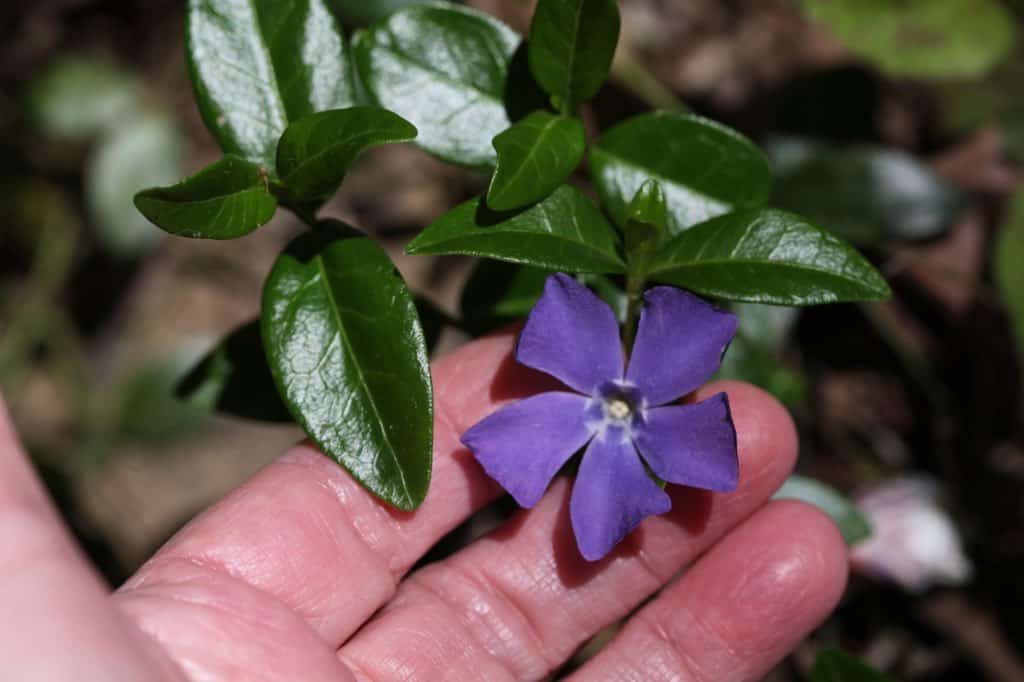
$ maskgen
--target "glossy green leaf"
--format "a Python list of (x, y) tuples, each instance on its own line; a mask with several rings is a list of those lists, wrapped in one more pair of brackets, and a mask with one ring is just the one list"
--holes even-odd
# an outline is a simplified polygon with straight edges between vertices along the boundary
[(177, 385), (176, 394), (184, 401), (205, 411), (215, 411), (231, 416), (269, 422), (292, 422), (291, 415), (278, 393), (265, 356), (259, 320), (255, 320), (235, 329), (193, 367)]
[(1013, 198), (1008, 207), (1004, 221), (997, 236), (994, 258), (994, 273), (1013, 327), (1019, 357), (1024, 361), (1024, 266), (1024, 191), (1019, 191)]
[(277, 153), (277, 171), (288, 197), (297, 201), (324, 201), (335, 192), (355, 159), (368, 148), (387, 143), (408, 141), (415, 138), (417, 131), (412, 125), (396, 114), (378, 107), (354, 107), (319, 112), (300, 119), (289, 126), (281, 138)]
[(432, 224), (409, 244), (406, 251), (411, 254), (460, 254), (491, 258), (567, 272), (615, 273), (623, 271), (624, 265), (618, 252), (618, 238), (616, 232), (593, 203), (572, 186), (563, 185), (542, 202), (517, 212), (496, 213), (484, 206), (479, 198), (466, 202), (445, 214)]
[(228, 156), (175, 185), (145, 190), (135, 196), (135, 205), (144, 216), (169, 233), (193, 238), (232, 239), (246, 235), (272, 218), (278, 202), (268, 189), (266, 176), (260, 167), (234, 156)]
[(922, 78), (979, 77), (1007, 55), (1014, 41), (1014, 18), (998, 0), (890, 0), (803, 0), (804, 9), (812, 19), (823, 23), (853, 52), (869, 60), (888, 74)]
[(872, 532), (870, 523), (850, 500), (831, 487), (817, 480), (799, 475), (791, 475), (784, 484), (775, 494), (773, 499), (795, 499), (817, 507), (834, 521), (848, 545), (854, 545), (868, 538)]
[(623, 229), (626, 252), (631, 272), (645, 273), (651, 261), (655, 256), (667, 226), (667, 208), (664, 194), (659, 183), (654, 180), (648, 180), (640, 188), (629, 204)]
[(410, 510), (422, 503), (429, 483), (432, 457), (432, 398), (426, 346), (413, 298), (385, 252), (370, 239), (336, 223), (321, 222), (313, 231), (298, 238), (279, 256), (267, 280), (263, 297), (262, 328), (267, 360), (279, 390), (294, 417), (323, 452), (334, 458), (371, 492), (400, 509)]
[(133, 207), (133, 195), (147, 186), (172, 182), (181, 176), (184, 152), (184, 140), (181, 130), (169, 119), (163, 115), (149, 114), (129, 120), (107, 132), (88, 160), (84, 177), (87, 208), (104, 248), (117, 257), (137, 256), (156, 244), (163, 235)]
[(840, 649), (831, 648), (821, 651), (817, 657), (811, 675), (811, 682), (896, 682), (893, 678), (872, 668), (865, 663)]
[[(777, 167), (774, 202), (781, 207), (799, 213), (854, 244), (872, 245), (886, 239), (913, 240), (933, 238), (946, 232), (959, 217), (966, 203), (961, 192), (922, 163), (902, 152), (872, 146), (830, 147), (780, 139), (768, 147), (781, 157)], [(804, 150), (798, 159), (796, 145)]]
[(604, 205), (619, 225), (624, 223), (628, 205), (642, 185), (649, 179), (657, 180), (663, 190), (668, 207), (668, 233), (674, 235), (692, 226), (735, 209), (760, 207), (768, 200), (771, 190), (771, 172), (766, 158), (753, 143), (727, 127), (697, 116), (660, 112), (634, 117), (606, 131), (590, 152), (591, 174)]
[(189, 66), (202, 117), (226, 154), (236, 154), (272, 172), (278, 140), (290, 123), (318, 111), (348, 107), (357, 103), (353, 71), (340, 27), (323, 0), (188, 0), (186, 35)]
[(510, 124), (504, 103), (505, 88), (509, 62), (520, 41), (519, 36), (505, 25), (485, 14), (471, 9), (438, 3), (413, 6), (399, 11), (359, 35), (354, 48), (357, 67), (364, 83), (375, 102), (407, 119), (418, 129), (417, 145), (446, 161), (473, 167), (491, 167), (496, 162), (491, 140)]
[(494, 210), (501, 211), (513, 210), (541, 200), (566, 181), (579, 164), (585, 151), (585, 140), (583, 124), (579, 119), (558, 116), (545, 112), (539, 111), (531, 114), (494, 138), (493, 145), (497, 154), (497, 164), (487, 195), (487, 206)]
[(889, 287), (877, 270), (847, 243), (795, 215), (776, 210), (764, 209), (733, 212), (706, 222), (683, 233), (664, 246), (650, 274), (654, 280), (682, 287), (710, 297), (732, 300), (798, 306), (849, 301), (886, 299), (890, 294)]
[(114, 65), (102, 60), (83, 57), (67, 57), (55, 61), (44, 68), (29, 84), (26, 110), (34, 125), (46, 134), (73, 141), (82, 142), (124, 121), (125, 116), (138, 109), (142, 99), (142, 90), (136, 78)]
[(619, 35), (620, 19), (616, 0), (539, 0), (532, 20), (529, 39), (529, 63), (535, 78), (552, 97), (557, 107), (565, 113), (572, 114), (578, 104), (593, 97), (604, 83), (611, 65)]

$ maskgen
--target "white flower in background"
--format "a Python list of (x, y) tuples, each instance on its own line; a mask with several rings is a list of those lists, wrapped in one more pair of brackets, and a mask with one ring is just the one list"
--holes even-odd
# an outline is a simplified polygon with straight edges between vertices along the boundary
[(972, 568), (969, 559), (964, 555), (959, 534), (950, 517), (938, 504), (939, 488), (935, 482), (925, 477), (902, 477), (886, 481), (857, 496), (856, 504), (872, 526), (872, 536), (850, 549), (854, 567), (861, 572), (895, 582), (910, 592), (921, 592), (934, 585), (959, 585), (970, 579)]

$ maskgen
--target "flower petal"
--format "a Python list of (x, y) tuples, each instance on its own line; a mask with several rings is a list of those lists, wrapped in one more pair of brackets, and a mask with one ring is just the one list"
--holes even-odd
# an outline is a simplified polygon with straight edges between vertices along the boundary
[(647, 463), (657, 476), (669, 482), (720, 492), (730, 492), (737, 487), (739, 475), (736, 434), (726, 393), (719, 393), (697, 404), (666, 406), (647, 410), (645, 423), (634, 427), (634, 436), (637, 447)]
[(568, 459), (585, 444), (594, 432), (586, 425), (585, 411), (589, 398), (566, 392), (546, 392), (513, 403), (488, 416), (466, 431), (460, 441), (471, 450), (488, 475), (508, 491), (520, 506), (530, 508), (539, 501), (554, 476)]
[(718, 369), (723, 353), (735, 334), (738, 322), (735, 314), (717, 309), (699, 297), (673, 287), (654, 287), (646, 292), (635, 342), (626, 377), (627, 381), (636, 385), (651, 406), (665, 404), (691, 392), (708, 380)]
[(586, 560), (595, 561), (603, 557), (648, 515), (666, 513), (671, 507), (671, 500), (646, 472), (633, 444), (628, 438), (609, 432), (607, 436), (593, 439), (585, 453), (573, 487), (570, 505), (572, 524), (581, 554)]
[(603, 382), (621, 379), (623, 371), (623, 357), (617, 321), (610, 307), (584, 286), (568, 275), (557, 273), (547, 278), (543, 294), (532, 310), (520, 335), (515, 356), (520, 363), (551, 375), (576, 390), (589, 395)]

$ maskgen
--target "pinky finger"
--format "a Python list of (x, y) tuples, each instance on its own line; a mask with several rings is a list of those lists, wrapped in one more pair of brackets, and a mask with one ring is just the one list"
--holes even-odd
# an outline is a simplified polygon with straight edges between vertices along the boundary
[(738, 682), (759, 680), (832, 611), (843, 592), (847, 575), (847, 553), (836, 527), (819, 511), (797, 502), (775, 502), (762, 509), (708, 552), (698, 563), (629, 621), (615, 639), (571, 678), (575, 682), (594, 680), (684, 680), (690, 682)]

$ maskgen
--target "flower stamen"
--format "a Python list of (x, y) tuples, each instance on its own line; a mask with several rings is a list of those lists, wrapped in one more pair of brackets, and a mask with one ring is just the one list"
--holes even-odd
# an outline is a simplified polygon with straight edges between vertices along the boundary
[(620, 421), (625, 421), (632, 413), (632, 408), (629, 403), (622, 399), (612, 399), (607, 404), (608, 415), (613, 419)]

